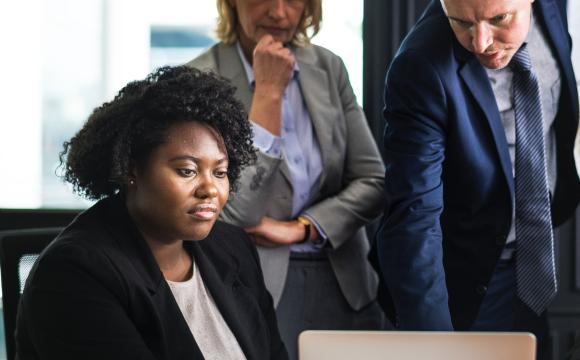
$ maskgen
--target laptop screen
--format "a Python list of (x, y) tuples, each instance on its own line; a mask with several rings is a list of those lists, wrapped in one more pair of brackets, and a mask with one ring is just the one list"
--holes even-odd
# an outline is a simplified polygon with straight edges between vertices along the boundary
[(471, 332), (414, 332), (392, 331), (304, 331), (299, 338), (299, 360), (306, 360), (449, 360), (535, 360), (536, 346), (536, 339), (534, 335), (529, 333)]

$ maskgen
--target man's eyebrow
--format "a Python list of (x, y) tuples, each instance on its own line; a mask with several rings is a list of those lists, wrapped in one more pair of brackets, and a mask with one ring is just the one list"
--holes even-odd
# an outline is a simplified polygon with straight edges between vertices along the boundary
[(451, 16), (448, 16), (449, 19), (456, 21), (467, 23), (471, 23), (470, 21), (466, 20)]

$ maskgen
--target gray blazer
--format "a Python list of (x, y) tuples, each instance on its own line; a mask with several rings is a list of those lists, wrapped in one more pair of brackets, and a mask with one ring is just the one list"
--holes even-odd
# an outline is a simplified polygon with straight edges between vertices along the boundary
[[(300, 69), (299, 83), (322, 153), (323, 170), (320, 180), (304, 213), (314, 219), (328, 237), (332, 249), (329, 253), (329, 258), (345, 298), (354, 310), (359, 310), (376, 298), (378, 279), (367, 260), (369, 245), (364, 226), (373, 220), (382, 211), (382, 193), (384, 182), (384, 166), (363, 112), (357, 103), (342, 60), (331, 52), (318, 46), (292, 48)], [(242, 173), (237, 193), (233, 194), (222, 212), (222, 220), (243, 227), (255, 226), (264, 215), (281, 220), (291, 220), (293, 191), (287, 166), (284, 160), (258, 152), (256, 164), (245, 169)], [(187, 64), (200, 69), (212, 70), (230, 80), (237, 89), (235, 94), (249, 112), (253, 95), (236, 46), (219, 43)], [(290, 250), (287, 245), (273, 248), (258, 247), (266, 285), (277, 306), (283, 291), (288, 267)]]

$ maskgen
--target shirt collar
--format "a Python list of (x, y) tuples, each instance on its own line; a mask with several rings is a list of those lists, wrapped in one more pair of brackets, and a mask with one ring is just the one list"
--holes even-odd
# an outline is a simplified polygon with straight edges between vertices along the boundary
[(536, 23), (533, 9), (533, 7), (531, 12), (530, 10), (530, 24), (528, 32), (525, 40), (524, 43), (529, 43), (532, 37), (532, 34), (535, 29)]
[[(255, 79), (252, 66), (250, 64), (247, 60), (244, 54), (239, 41), (236, 44), (236, 48), (239, 56), (242, 62), (242, 64), (246, 73), (249, 84), (252, 88), (255, 86)], [(293, 76), (292, 78), (297, 80), (299, 76), (299, 70), (298, 61), (294, 61)]]

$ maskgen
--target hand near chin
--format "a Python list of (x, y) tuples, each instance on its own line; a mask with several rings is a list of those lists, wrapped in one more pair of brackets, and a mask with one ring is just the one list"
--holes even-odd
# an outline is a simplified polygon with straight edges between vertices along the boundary
[(287, 85), (292, 75), (295, 60), (293, 55), (289, 49), (285, 48), (281, 42), (275, 41), (271, 35), (264, 35), (257, 44), (253, 52), (253, 68), (255, 80), (255, 85), (254, 94), (250, 111), (250, 119), (271, 133), (276, 136), (280, 136), (281, 120), (281, 111), (283, 95)]
[(274, 247), (282, 245), (289, 245), (301, 241), (304, 236), (304, 229), (303, 225), (296, 221), (282, 221), (267, 217), (263, 217), (260, 223), (253, 227), (245, 229), (253, 241), (258, 245), (266, 247)]
[(292, 75), (295, 60), (293, 55), (289, 49), (284, 47), (282, 43), (276, 40), (270, 35), (265, 35), (259, 41), (253, 51), (253, 68), (256, 86), (255, 92), (257, 92), (282, 96), (287, 85)]

